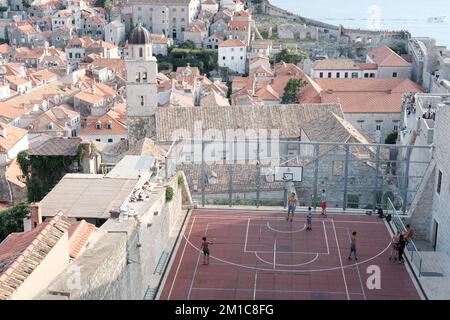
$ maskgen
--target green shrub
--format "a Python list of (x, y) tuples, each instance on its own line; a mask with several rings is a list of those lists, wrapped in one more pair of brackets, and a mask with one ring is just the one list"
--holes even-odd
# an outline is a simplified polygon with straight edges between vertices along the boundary
[(172, 200), (174, 195), (174, 191), (172, 187), (168, 186), (170, 187), (167, 187), (165, 193), (166, 201), (170, 201)]
[(178, 186), (180, 186), (184, 185), (184, 177), (183, 176), (179, 176), (178, 179)]

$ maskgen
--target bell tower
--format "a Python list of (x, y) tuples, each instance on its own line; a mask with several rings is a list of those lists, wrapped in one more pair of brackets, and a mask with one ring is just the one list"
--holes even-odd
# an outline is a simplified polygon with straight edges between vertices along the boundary
[(132, 30), (128, 42), (128, 57), (125, 61), (126, 75), (126, 92), (128, 137), (131, 145), (146, 137), (154, 138), (156, 134), (156, 123), (155, 116), (157, 105), (157, 85), (156, 81), (157, 69), (157, 60), (152, 54), (151, 36), (147, 29), (139, 25)]

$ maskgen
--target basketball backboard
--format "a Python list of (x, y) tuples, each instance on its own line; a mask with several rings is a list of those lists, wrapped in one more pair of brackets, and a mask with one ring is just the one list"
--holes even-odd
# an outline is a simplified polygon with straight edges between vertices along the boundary
[(275, 174), (275, 181), (282, 182), (301, 182), (302, 180), (303, 171), (303, 167), (298, 166), (294, 167), (278, 166), (274, 168)]

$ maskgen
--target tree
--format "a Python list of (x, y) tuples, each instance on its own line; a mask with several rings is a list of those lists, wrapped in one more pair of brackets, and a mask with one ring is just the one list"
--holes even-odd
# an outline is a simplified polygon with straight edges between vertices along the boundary
[(4, 240), (8, 235), (14, 232), (23, 232), (23, 220), (29, 213), (29, 209), (27, 203), (20, 203), (14, 207), (1, 212), (0, 213), (0, 242)]
[(398, 132), (391, 132), (393, 133), (389, 134), (385, 140), (385, 144), (396, 144), (397, 136), (398, 138)]
[(391, 49), (399, 55), (406, 54), (407, 54), (407, 52), (405, 46), (401, 44), (397, 44), (399, 45), (394, 45), (390, 46)]
[(110, 14), (114, 6), (113, 2), (110, 0), (104, 0), (103, 5), (103, 6), (105, 9), (108, 15), (108, 20), (110, 20)]
[(186, 40), (186, 41), (178, 45), (178, 48), (187, 49), (196, 49), (194, 42), (190, 40)]
[(298, 104), (299, 102), (299, 93), (301, 88), (305, 86), (306, 82), (304, 81), (305, 80), (292, 78), (288, 82), (284, 90), (284, 94), (282, 98), (282, 104)]
[(283, 61), (287, 63), (290, 63), (297, 64), (308, 58), (308, 54), (306, 52), (302, 52), (298, 53), (292, 52), (285, 48), (280, 52), (275, 55), (275, 63)]

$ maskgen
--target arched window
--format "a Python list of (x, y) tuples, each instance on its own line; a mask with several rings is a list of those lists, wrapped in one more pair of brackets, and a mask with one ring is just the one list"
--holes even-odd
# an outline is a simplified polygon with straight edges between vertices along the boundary
[(142, 78), (142, 82), (146, 82), (147, 80), (147, 72), (143, 72)]
[(140, 102), (141, 106), (144, 106), (144, 96), (140, 96)]
[(143, 49), (141, 48), (139, 48), (139, 57), (143, 57)]

